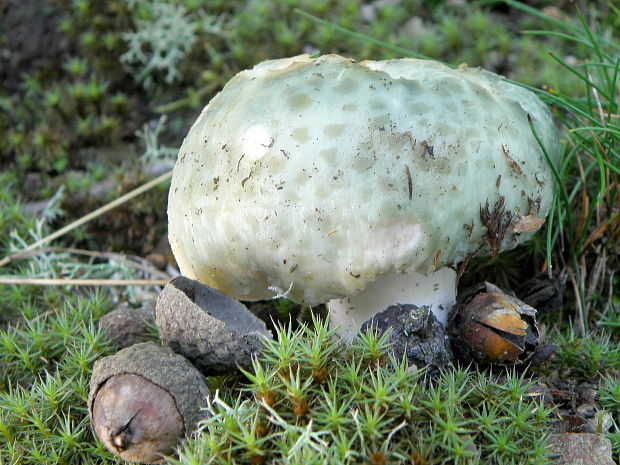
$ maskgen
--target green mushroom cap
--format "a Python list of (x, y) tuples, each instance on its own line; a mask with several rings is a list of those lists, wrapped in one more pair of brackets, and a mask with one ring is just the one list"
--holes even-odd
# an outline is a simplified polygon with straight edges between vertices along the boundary
[(380, 276), (411, 271), (428, 273), (475, 255), (494, 254), (527, 240), (542, 223), (551, 206), (553, 186), (552, 170), (528, 122), (529, 117), (552, 163), (559, 159), (558, 135), (549, 111), (535, 94), (492, 73), (476, 68), (451, 69), (437, 62), (411, 59), (357, 62), (334, 54), (315, 58), (301, 56), (264, 62), (235, 76), (205, 108), (184, 141), (174, 171), (168, 206), (170, 243), (182, 273), (242, 300), (260, 300), (283, 294), (294, 301), (313, 305), (356, 294)]

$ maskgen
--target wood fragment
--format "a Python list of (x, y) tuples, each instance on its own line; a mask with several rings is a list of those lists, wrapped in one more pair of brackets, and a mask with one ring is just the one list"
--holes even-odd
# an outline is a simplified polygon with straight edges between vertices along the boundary
[(534, 215), (527, 215), (525, 216), (521, 216), (513, 225), (513, 233), (519, 233), (517, 234), (534, 232), (538, 230), (544, 224), (545, 220)]
[(408, 195), (410, 201), (412, 198), (412, 180), (410, 172), (408, 165), (405, 165), (405, 174), (407, 179)]

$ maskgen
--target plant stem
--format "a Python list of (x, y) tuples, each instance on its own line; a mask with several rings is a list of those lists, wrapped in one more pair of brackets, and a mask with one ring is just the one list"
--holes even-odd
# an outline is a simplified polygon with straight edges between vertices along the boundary
[(0, 284), (11, 285), (28, 285), (51, 286), (62, 286), (66, 285), (79, 286), (162, 286), (166, 284), (168, 280), (129, 279), (125, 280), (107, 279), (57, 279), (35, 278), (26, 278), (0, 277)]

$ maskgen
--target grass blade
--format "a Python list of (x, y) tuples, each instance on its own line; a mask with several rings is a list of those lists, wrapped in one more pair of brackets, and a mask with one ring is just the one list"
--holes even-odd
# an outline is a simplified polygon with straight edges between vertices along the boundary
[(424, 55), (389, 43), (384, 41), (378, 40), (361, 33), (356, 32), (317, 17), (303, 10), (295, 8), (295, 13), (322, 26), (331, 28), (341, 33), (362, 41), (366, 42), (402, 55), (408, 57), (422, 59), (431, 59)]

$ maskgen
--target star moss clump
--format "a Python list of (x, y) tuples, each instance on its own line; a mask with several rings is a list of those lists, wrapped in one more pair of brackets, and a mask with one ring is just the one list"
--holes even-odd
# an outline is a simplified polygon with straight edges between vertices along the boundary
[[(85, 465), (113, 463), (113, 458), (93, 437), (87, 411), (88, 383), (94, 361), (110, 352), (110, 347), (103, 333), (97, 329), (96, 320), (110, 309), (110, 301), (104, 292), (93, 293), (86, 296), (65, 292), (62, 296), (62, 304), (45, 306), (25, 298), (16, 303), (15, 313), (21, 314), (8, 324), (0, 325), (0, 464), (9, 463)], [(51, 291), (43, 291), (44, 299)]]
[(333, 333), (325, 323), (317, 322), (313, 327), (303, 327), (298, 330), (279, 328), (276, 340), (267, 341), (263, 355), (245, 375), (247, 380), (243, 389), (230, 391), (222, 390), (210, 402), (212, 416), (202, 423), (199, 433), (182, 448), (179, 458), (172, 462), (181, 465), (204, 463), (224, 464), (299, 463), (370, 464), (403, 463), (427, 464), (436, 463), (548, 464), (546, 445), (550, 410), (532, 390), (533, 383), (513, 371), (492, 374), (471, 371), (465, 368), (452, 368), (431, 379), (423, 369), (409, 366), (389, 356), (386, 334), (381, 336), (371, 332), (356, 338), (351, 346), (343, 346), (332, 337)]

